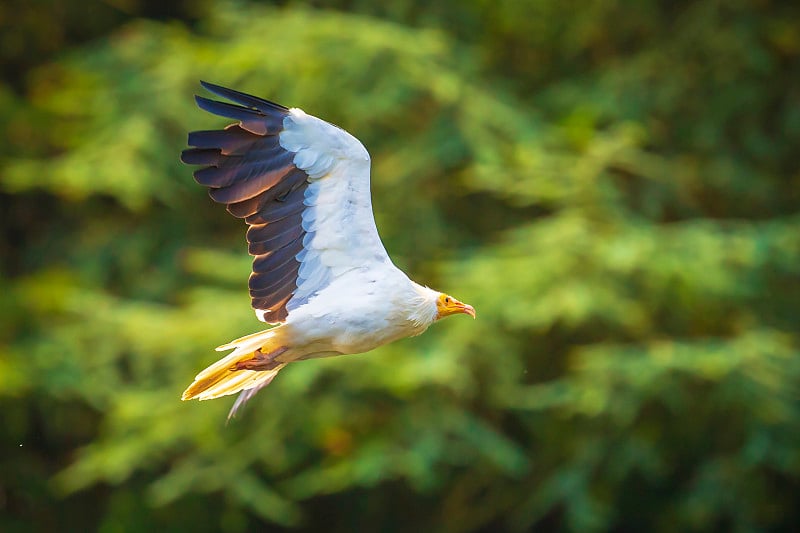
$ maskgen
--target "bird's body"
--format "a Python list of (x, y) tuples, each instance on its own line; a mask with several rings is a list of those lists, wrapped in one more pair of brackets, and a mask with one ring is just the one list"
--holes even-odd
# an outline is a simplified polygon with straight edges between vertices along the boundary
[(436, 306), (432, 305), (424, 287), (418, 286), (393, 265), (388, 265), (384, 268), (350, 271), (334, 281), (329, 287), (316, 298), (290, 315), (284, 326), (292, 330), (295, 338), (305, 343), (323, 346), (325, 350), (344, 354), (365, 352), (397, 339), (422, 333), (435, 320)]
[(210, 399), (244, 390), (234, 406), (232, 414), (290, 361), (365, 352), (394, 340), (420, 334), (437, 319), (458, 312), (474, 315), (472, 307), (412, 281), (391, 262), (379, 237), (373, 217), (369, 186), (370, 158), (360, 141), (340, 128), (295, 109), (291, 109), (242, 93), (204, 83), (206, 88), (241, 105), (233, 105), (197, 97), (198, 105), (209, 112), (239, 120), (223, 130), (194, 132), (189, 137), (189, 144), (196, 147), (183, 152), (182, 161), (206, 166), (195, 172), (196, 181), (209, 187), (211, 198), (228, 206), (228, 211), (248, 223), (249, 252), (255, 257), (249, 284), (252, 302), (259, 320), (279, 326), (234, 341), (217, 349), (234, 351), (199, 374), (182, 398)]

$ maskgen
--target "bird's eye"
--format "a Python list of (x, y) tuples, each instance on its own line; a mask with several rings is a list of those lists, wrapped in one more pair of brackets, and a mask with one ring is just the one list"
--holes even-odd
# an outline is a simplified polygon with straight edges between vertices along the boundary
[(450, 303), (450, 298), (448, 297), (445, 298), (445, 303)]

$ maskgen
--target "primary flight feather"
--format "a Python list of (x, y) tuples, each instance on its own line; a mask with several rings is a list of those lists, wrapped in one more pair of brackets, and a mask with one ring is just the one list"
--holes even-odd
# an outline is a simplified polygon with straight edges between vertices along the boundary
[(290, 109), (269, 101), (209, 83), (200, 82), (210, 92), (235, 104), (195, 96), (200, 109), (238, 121), (221, 130), (190, 132), (182, 162), (204, 166), (193, 174), (197, 182), (207, 187), (212, 200), (226, 205), (228, 211), (248, 224), (249, 253), (255, 257), (249, 283), (251, 302), (259, 320), (276, 326), (217, 347), (218, 351), (233, 349), (232, 353), (200, 372), (181, 399), (210, 399), (242, 391), (229, 416), (271, 381), (286, 364), (299, 360), (365, 352), (395, 340), (424, 332), (434, 321), (457, 312), (476, 316), (472, 306), (413, 282), (391, 262), (379, 237), (373, 217), (369, 185), (370, 157), (363, 145), (346, 131), (295, 108)]

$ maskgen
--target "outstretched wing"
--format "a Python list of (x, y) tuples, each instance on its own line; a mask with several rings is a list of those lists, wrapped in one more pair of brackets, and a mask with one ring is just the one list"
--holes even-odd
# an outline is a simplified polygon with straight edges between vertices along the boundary
[(238, 105), (216, 101), (196, 96), (197, 105), (208, 112), (239, 121), (222, 129), (189, 133), (188, 145), (195, 147), (183, 151), (181, 158), (184, 163), (204, 165), (193, 174), (197, 182), (207, 187), (212, 200), (225, 204), (231, 214), (246, 221), (249, 253), (255, 257), (249, 283), (252, 305), (259, 319), (269, 323), (284, 322), (292, 310), (302, 305), (344, 272), (379, 262), (390, 262), (375, 227), (369, 188), (369, 156), (362, 143), (342, 129), (296, 109), (291, 109), (250, 95), (201, 81), (207, 90)]

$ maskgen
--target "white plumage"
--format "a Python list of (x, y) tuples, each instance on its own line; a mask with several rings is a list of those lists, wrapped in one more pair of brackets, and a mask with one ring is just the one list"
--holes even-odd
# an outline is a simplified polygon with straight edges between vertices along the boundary
[(217, 349), (234, 351), (199, 374), (182, 399), (208, 399), (243, 391), (233, 408), (231, 415), (260, 389), (270, 383), (279, 370), (292, 361), (368, 351), (380, 345), (425, 331), (436, 319), (458, 312), (475, 316), (473, 307), (413, 282), (391, 262), (376, 230), (370, 194), (370, 156), (362, 144), (346, 131), (306, 113), (219, 86), (203, 83), (207, 89), (240, 105), (234, 105), (196, 97), (199, 107), (212, 113), (239, 120), (223, 130), (193, 132), (188, 141), (194, 148), (183, 151), (182, 161), (206, 166), (194, 173), (198, 182), (209, 187), (213, 199), (228, 206), (229, 211), (249, 224), (250, 253), (255, 256), (250, 283), (251, 300), (258, 319), (279, 326), (235, 340)]

